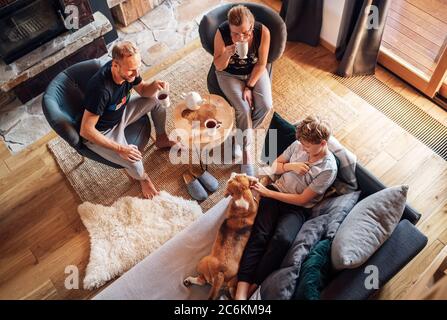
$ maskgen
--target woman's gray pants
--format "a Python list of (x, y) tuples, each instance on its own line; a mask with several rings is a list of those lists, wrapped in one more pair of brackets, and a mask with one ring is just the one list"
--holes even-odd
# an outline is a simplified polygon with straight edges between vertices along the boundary
[(272, 107), (272, 96), (270, 78), (266, 69), (255, 85), (253, 92), (253, 109), (250, 108), (248, 102), (243, 99), (243, 92), (250, 75), (234, 75), (224, 71), (216, 71), (217, 80), (221, 89), (235, 110), (236, 116), (236, 126), (243, 131), (250, 128), (254, 129), (259, 126)]

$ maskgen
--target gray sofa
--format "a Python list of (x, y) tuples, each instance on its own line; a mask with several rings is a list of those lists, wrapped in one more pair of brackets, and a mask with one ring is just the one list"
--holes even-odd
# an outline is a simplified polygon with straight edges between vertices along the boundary
[[(199, 260), (210, 252), (216, 232), (224, 218), (224, 211), (229, 202), (229, 198), (225, 198), (200, 218), (139, 263), (94, 297), (98, 300), (111, 299), (176, 299), (182, 300), (193, 299), (206, 299), (209, 290), (209, 286), (201, 287), (193, 286), (187, 289), (182, 283), (184, 278), (196, 273), (195, 268)], [(406, 206), (402, 219), (390, 238), (384, 244), (364, 265), (376, 265), (379, 269), (379, 289), (420, 252), (426, 246), (427, 238), (413, 225), (420, 219), (420, 214), (410, 207)], [(365, 288), (364, 283), (367, 276), (361, 266), (360, 268), (341, 271), (335, 276), (322, 293), (322, 299), (367, 299), (377, 290)], [(356, 173), (362, 198), (383, 189), (384, 185), (365, 169), (361, 165), (357, 165)]]

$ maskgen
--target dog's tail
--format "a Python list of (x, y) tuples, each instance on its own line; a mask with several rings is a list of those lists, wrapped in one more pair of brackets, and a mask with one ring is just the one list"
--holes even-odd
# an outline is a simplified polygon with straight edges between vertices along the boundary
[(221, 288), (224, 282), (224, 273), (221, 271), (217, 273), (216, 277), (214, 277), (211, 290), (208, 298), (209, 300), (213, 300), (217, 299)]

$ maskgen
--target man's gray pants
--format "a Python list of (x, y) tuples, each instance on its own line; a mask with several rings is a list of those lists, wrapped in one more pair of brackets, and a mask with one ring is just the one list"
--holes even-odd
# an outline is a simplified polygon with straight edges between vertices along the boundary
[[(167, 133), (165, 132), (166, 110), (158, 102), (155, 98), (136, 97), (132, 97), (125, 108), (121, 121), (114, 127), (105, 131), (101, 132), (104, 136), (122, 145), (128, 145), (125, 135), (125, 128), (139, 119), (146, 114), (150, 112), (155, 129), (157, 135)], [(139, 180), (143, 180), (146, 178), (142, 160), (138, 161), (132, 162), (121, 157), (116, 151), (100, 146), (89, 141), (85, 141), (85, 145), (90, 149), (107, 160), (108, 160), (123, 167), (132, 178)]]

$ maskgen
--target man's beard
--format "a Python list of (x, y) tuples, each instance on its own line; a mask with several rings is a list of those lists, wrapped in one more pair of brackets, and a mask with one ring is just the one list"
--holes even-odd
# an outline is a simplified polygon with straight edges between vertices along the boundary
[(129, 77), (120, 73), (119, 72), (120, 77), (124, 80), (128, 82), (133, 82), (135, 80), (136, 76)]

